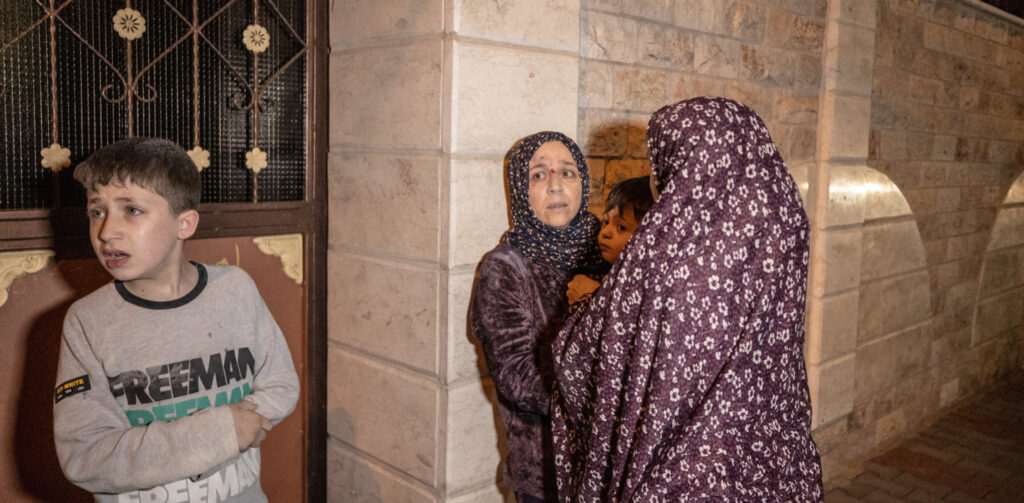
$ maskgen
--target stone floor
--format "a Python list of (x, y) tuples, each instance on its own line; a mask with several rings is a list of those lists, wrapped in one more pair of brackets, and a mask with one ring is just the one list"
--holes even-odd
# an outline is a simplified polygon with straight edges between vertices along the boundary
[(940, 416), (932, 426), (903, 440), (892, 449), (867, 461), (863, 466), (863, 471), (850, 479), (829, 483), (825, 498), (825, 503), (871, 502), (1024, 502), (1024, 374), (1019, 373)]

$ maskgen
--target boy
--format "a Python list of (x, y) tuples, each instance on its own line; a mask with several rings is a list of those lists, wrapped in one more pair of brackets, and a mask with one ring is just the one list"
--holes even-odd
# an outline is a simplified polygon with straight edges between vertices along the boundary
[(650, 176), (627, 179), (618, 183), (611, 189), (605, 203), (605, 212), (602, 219), (602, 226), (599, 236), (599, 244), (603, 258), (610, 263), (614, 263), (643, 218), (654, 202), (650, 186)]
[(115, 280), (71, 305), (64, 323), (54, 407), (55, 442), (61, 466), (69, 480), (92, 493), (99, 502), (181, 502), (266, 502), (259, 481), (260, 456), (258, 446), (271, 428), (293, 410), (298, 396), (298, 382), (286, 342), (250, 278), (240, 269), (228, 266), (207, 266), (185, 260), (182, 244), (196, 231), (201, 187), (199, 172), (182, 148), (166, 140), (130, 138), (99, 149), (75, 169), (75, 177), (86, 189), (91, 241), (98, 259)]
[[(598, 240), (601, 253), (605, 261), (614, 263), (654, 202), (650, 176), (627, 179), (618, 183), (611, 189), (605, 202), (605, 208)], [(584, 275), (577, 275), (569, 284), (567, 294), (570, 304), (574, 304), (594, 291), (599, 286), (598, 282)]]

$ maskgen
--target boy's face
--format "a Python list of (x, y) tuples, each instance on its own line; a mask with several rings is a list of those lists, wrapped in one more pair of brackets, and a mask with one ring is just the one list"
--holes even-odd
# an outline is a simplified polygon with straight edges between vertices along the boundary
[(640, 224), (636, 219), (631, 205), (622, 205), (620, 214), (620, 208), (613, 208), (604, 214), (602, 221), (602, 226), (599, 236), (599, 245), (603, 258), (610, 263), (617, 260), (627, 242)]
[(178, 215), (172, 210), (167, 200), (158, 194), (134, 184), (129, 180), (122, 183), (113, 180), (107, 185), (99, 185), (93, 190), (87, 191), (87, 210), (90, 222), (90, 238), (97, 257), (109, 273), (116, 279), (132, 284), (141, 285), (148, 281), (171, 281), (176, 268), (180, 270), (183, 260), (182, 244), (194, 231), (199, 215), (193, 210), (188, 210)]
[(582, 197), (582, 181), (575, 161), (567, 147), (559, 141), (551, 141), (542, 145), (534, 154), (529, 163), (529, 202), (535, 216), (543, 223), (551, 227), (559, 229), (566, 228), (579, 211)]

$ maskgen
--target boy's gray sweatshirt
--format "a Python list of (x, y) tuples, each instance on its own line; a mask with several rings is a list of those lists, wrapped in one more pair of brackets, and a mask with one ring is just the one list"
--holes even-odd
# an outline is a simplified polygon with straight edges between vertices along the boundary
[(59, 461), (69, 481), (93, 493), (98, 502), (266, 502), (259, 483), (260, 455), (255, 447), (239, 453), (232, 414), (226, 405), (244, 399), (258, 405), (258, 412), (276, 424), (294, 410), (299, 390), (291, 355), (282, 334), (248, 275), (238, 267), (196, 265), (200, 277), (195, 289), (180, 299), (158, 303), (133, 296), (121, 283), (109, 283), (73, 304), (65, 317), (54, 407), (54, 432)]

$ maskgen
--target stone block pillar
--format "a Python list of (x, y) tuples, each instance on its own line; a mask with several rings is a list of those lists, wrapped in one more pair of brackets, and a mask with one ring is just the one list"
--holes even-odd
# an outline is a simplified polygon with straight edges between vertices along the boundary
[(863, 224), (865, 217), (864, 171), (868, 155), (874, 49), (875, 3), (855, 0), (831, 0), (829, 4), (824, 47), (822, 87), (818, 117), (817, 158), (809, 177), (808, 211), (812, 226), (811, 253), (812, 260), (809, 273), (806, 353), (809, 383), (814, 411), (812, 426), (816, 428), (848, 415), (853, 409), (855, 394), (856, 347), (858, 330)]
[(467, 329), (467, 312), (476, 265), (509, 225), (503, 173), (504, 156), (516, 139), (539, 130), (557, 130), (573, 136), (577, 129), (579, 62), (579, 0), (483, 2), (426, 0), (422, 2), (337, 0), (331, 11), (329, 248), (328, 495), (331, 501), (393, 501), (436, 502), (503, 501), (497, 478), (503, 433), (494, 408), (494, 394), (483, 360)]

